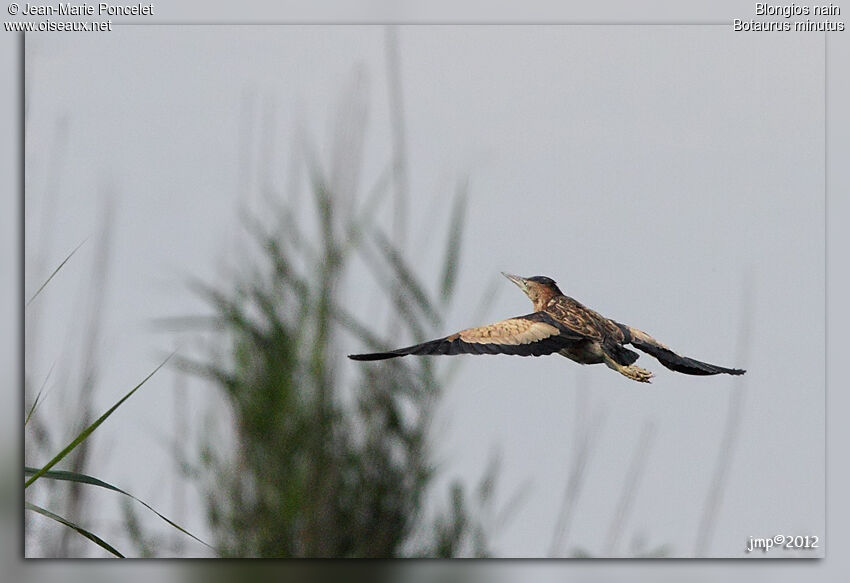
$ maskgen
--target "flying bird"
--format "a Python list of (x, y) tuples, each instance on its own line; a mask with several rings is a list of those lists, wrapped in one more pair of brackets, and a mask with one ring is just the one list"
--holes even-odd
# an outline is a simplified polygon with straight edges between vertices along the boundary
[(650, 382), (653, 373), (634, 364), (640, 355), (625, 347), (629, 344), (652, 356), (668, 369), (689, 375), (744, 374), (746, 370), (721, 367), (680, 355), (642, 331), (607, 318), (562, 293), (554, 281), (546, 276), (523, 277), (502, 273), (526, 294), (533, 304), (534, 312), (480, 327), (463, 330), (452, 335), (411, 346), (384, 352), (348, 355), (352, 360), (371, 361), (413, 355), (494, 354), (528, 356), (542, 356), (556, 353), (582, 364), (604, 364), (630, 379), (640, 382)]

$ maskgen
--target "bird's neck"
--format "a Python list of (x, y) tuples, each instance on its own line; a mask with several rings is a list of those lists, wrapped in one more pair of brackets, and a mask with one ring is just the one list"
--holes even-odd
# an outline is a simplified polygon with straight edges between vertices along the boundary
[(560, 294), (553, 292), (547, 291), (541, 293), (533, 302), (534, 311), (542, 311), (547, 307), (551, 300)]

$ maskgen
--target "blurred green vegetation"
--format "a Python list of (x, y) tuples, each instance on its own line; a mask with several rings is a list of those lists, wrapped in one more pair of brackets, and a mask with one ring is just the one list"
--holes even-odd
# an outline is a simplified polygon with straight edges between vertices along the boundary
[[(364, 321), (345, 305), (344, 271), (356, 255), (367, 266), (397, 317), (391, 337), (422, 341), (440, 325), (443, 302), (432, 298), (401, 253), (372, 220), (374, 204), (388, 192), (382, 182), (372, 193), (363, 212), (344, 212), (326, 177), (312, 165), (311, 194), (316, 225), (299, 225), (286, 202), (269, 214), (279, 219), (269, 229), (259, 217), (245, 217), (245, 224), (259, 251), (260, 260), (227, 290), (196, 282), (194, 287), (214, 310), (213, 325), (226, 344), (225, 358), (181, 359), (183, 367), (208, 379), (227, 396), (235, 424), (235, 449), (229, 452), (212, 439), (203, 445), (199, 462), (207, 499), (208, 519), (222, 557), (367, 557), (487, 555), (485, 537), (460, 484), (451, 485), (449, 507), (435, 517), (426, 516), (424, 501), (435, 474), (427, 433), (443, 384), (428, 358), (363, 365), (352, 364), (341, 350), (346, 335), (364, 350), (388, 349), (375, 332), (377, 319)], [(451, 219), (441, 281), (436, 285), (445, 301), (451, 297), (461, 244), (465, 193), (460, 189)]]

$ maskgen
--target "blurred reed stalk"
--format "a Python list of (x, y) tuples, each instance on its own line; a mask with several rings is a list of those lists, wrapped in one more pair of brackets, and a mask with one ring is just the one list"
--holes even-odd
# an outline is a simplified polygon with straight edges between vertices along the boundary
[(655, 437), (655, 425), (648, 421), (643, 424), (640, 436), (636, 445), (634, 455), (624, 480), (621, 495), (615, 511), (614, 517), (609, 527), (604, 555), (606, 557), (616, 557), (619, 540), (632, 509), (645, 470), (646, 464)]
[[(704, 503), (703, 510), (696, 537), (694, 556), (705, 557), (709, 555), (730, 469), (737, 447), (742, 423), (746, 391), (747, 375), (741, 375), (732, 378), (725, 424), (709, 489)], [(750, 271), (745, 278), (742, 288), (740, 325), (736, 350), (737, 360), (745, 369), (748, 362), (752, 337), (754, 302), (754, 277)]]
[(580, 382), (576, 388), (577, 402), (575, 410), (574, 433), (570, 458), (570, 468), (561, 506), (555, 526), (549, 552), (549, 557), (561, 557), (569, 539), (579, 499), (584, 486), (586, 468), (596, 444), (604, 423), (605, 412), (600, 407), (590, 412), (589, 394), (585, 375), (579, 375)]
[(401, 252), (405, 250), (407, 222), (407, 199), (409, 194), (407, 152), (403, 93), (398, 30), (397, 25), (387, 25), (385, 29), (385, 48), (387, 68), (388, 89), (393, 145), (393, 158), (392, 165), (395, 194), (393, 208), (393, 243)]

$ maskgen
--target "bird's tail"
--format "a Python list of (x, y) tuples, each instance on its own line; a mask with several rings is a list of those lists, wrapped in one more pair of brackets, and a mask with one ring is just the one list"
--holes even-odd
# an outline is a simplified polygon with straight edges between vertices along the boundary
[(677, 372), (693, 375), (714, 375), (719, 374), (742, 375), (747, 371), (740, 369), (728, 368), (699, 361), (691, 358), (678, 355), (673, 351), (644, 332), (634, 328), (628, 327), (631, 337), (631, 344), (640, 350), (654, 357), (667, 368)]

